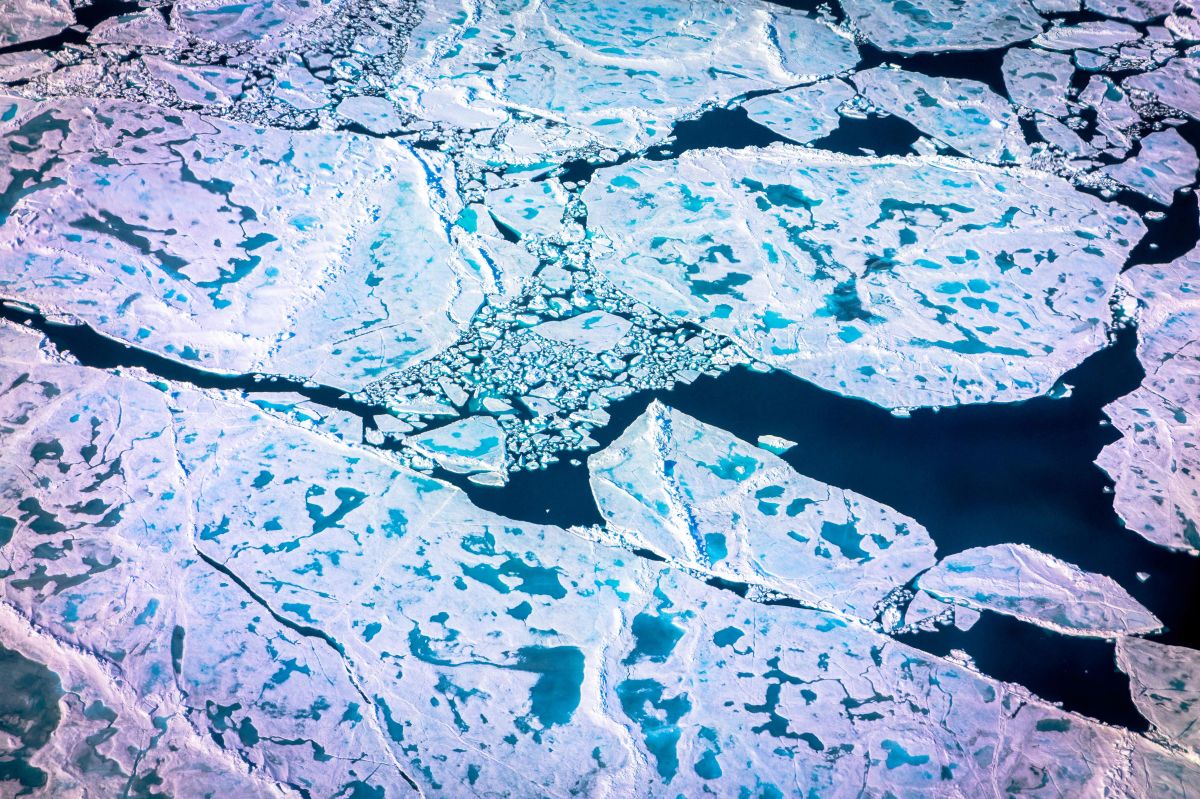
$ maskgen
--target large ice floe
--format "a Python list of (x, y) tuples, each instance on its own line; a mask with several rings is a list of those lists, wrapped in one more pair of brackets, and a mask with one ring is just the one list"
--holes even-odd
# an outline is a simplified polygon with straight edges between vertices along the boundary
[[(1158, 0), (845, 0), (819, 4), (757, 0), (187, 0), (165, 3), (0, 1), (0, 796), (97, 798), (716, 797), (760, 798), (1200, 797), (1199, 644), (1187, 614), (1200, 546), (1200, 357), (1196, 217), (1200, 20), (1190, 3)], [(819, 398), (833, 428), (858, 418), (888, 431), (932, 430), (911, 465), (968, 440), (987, 456), (960, 466), (982, 475), (1025, 468), (1025, 442), (985, 440), (992, 413), (1040, 422), (1068, 406), (1090, 416), (1065, 432), (1048, 423), (1040, 463), (1058, 454), (1087, 497), (1006, 497), (1042, 522), (1003, 536), (976, 528), (951, 484), (923, 496), (883, 495), (894, 443), (821, 451), (788, 418), (814, 413), (798, 401), (777, 429), (751, 417), (779, 398), (738, 394), (781, 384)], [(1096, 536), (1084, 546), (1062, 539), (1059, 514), (1084, 507)]]
[(0, 212), (12, 233), (0, 241), (7, 267), (0, 279), (3, 294), (69, 314), (122, 341), (217, 371), (291, 373), (354, 391), (382, 374), (397, 371), (451, 343), (487, 293), (515, 288), (520, 275), (502, 274), (477, 247), (456, 245), (470, 234), (445, 225), (442, 214), (457, 212), (452, 175), (444, 157), (392, 142), (339, 133), (267, 131), (190, 114), (168, 115), (138, 104), (85, 101), (35, 103), (16, 99), (2, 102), (7, 172)]
[(1035, 172), (1001, 170), (948, 158), (856, 158), (779, 145), (759, 151), (689, 152), (672, 162), (634, 162), (600, 172), (583, 193), (592, 229), (608, 244), (595, 265), (610, 280), (669, 316), (693, 322), (737, 340), (750, 356), (823, 386), (892, 407), (1019, 399), (1046, 392), (1061, 374), (1104, 343), (1110, 297), (1123, 260), (1144, 232), (1142, 221), (1129, 210), (1080, 193), (1064, 181)]
[(1060, 710), (1022, 692), (892, 640), (835, 611), (758, 605), (666, 565), (586, 540), (572, 531), (509, 520), (473, 508), (461, 491), (274, 419), (245, 402), (53, 361), (33, 334), (3, 326), (6, 571), (1, 645), (52, 670), (59, 681), (27, 682), (58, 702), (58, 718), (19, 750), (28, 781), (53, 795), (115, 795), (132, 783), (173, 795), (511, 795), (916, 795), (1058, 794), (1187, 796), (1198, 767), (1149, 739)]
[(1158, 544), (1194, 552), (1200, 549), (1200, 414), (1195, 402), (1200, 394), (1200, 284), (1197, 280), (1200, 253), (1194, 251), (1168, 264), (1139, 266), (1122, 276), (1122, 282), (1140, 304), (1138, 356), (1147, 374), (1138, 389), (1104, 409), (1123, 437), (1101, 451), (1098, 462), (1116, 481), (1115, 507), (1128, 527)]

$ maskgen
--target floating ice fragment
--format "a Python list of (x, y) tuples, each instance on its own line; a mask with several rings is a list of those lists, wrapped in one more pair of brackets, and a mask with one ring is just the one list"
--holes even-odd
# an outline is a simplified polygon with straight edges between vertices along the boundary
[[(12, 215), (22, 220), (0, 244), (10, 268), (0, 274), (0, 292), (73, 314), (101, 331), (159, 354), (225, 371), (293, 374), (354, 391), (451, 343), (488, 293), (516, 288), (522, 268), (532, 272), (537, 260), (511, 260), (512, 274), (483, 267), (482, 241), (446, 222), (459, 212), (451, 168), (442, 155), (411, 150), (395, 142), (330, 132), (292, 132), (235, 124), (123, 102), (0, 100), (0, 138), (18, 145), (0, 174), (5, 186), (0, 222)], [(40, 147), (20, 146), (32, 136)]]
[(1133, 75), (1125, 79), (1122, 84), (1126, 89), (1144, 91), (1152, 98), (1195, 119), (1200, 119), (1200, 59), (1193, 55), (1181, 55), (1156, 70)]
[(1200, 754), (1200, 652), (1184, 647), (1166, 645), (1138, 638), (1122, 638), (1117, 641), (1117, 664), (1122, 671), (1129, 675), (1133, 700), (1139, 711), (1154, 726), (1155, 730), (1174, 743)]
[(683, 565), (730, 580), (753, 584), (788, 595), (810, 605), (874, 618), (876, 602), (934, 562), (934, 543), (915, 521), (867, 498), (797, 474), (778, 457), (655, 401), (613, 444), (588, 459), (591, 488), (607, 525), (634, 547), (649, 549)]
[(942, 559), (935, 567), (918, 578), (918, 586), (937, 597), (972, 608), (1002, 613), (1064, 634), (1107, 637), (1154, 632), (1161, 628), (1161, 622), (1109, 577), (1083, 571), (1073, 565), (1021, 544), (1003, 544), (966, 550)]
[(409, 437), (406, 442), (418, 451), (428, 456), (449, 471), (461, 474), (480, 472), (502, 472), (505, 461), (504, 432), (492, 416), (474, 416)]
[(1105, 407), (1105, 412), (1123, 436), (1100, 452), (1097, 462), (1115, 481), (1115, 508), (1127, 527), (1155, 543), (1176, 549), (1200, 551), (1200, 401), (1200, 284), (1196, 277), (1200, 268), (1200, 250), (1195, 250), (1169, 264), (1139, 265), (1121, 277), (1122, 285), (1143, 304), (1138, 316), (1138, 357), (1147, 373), (1138, 389)]
[(1070, 55), (1031, 48), (1013, 48), (1006, 52), (1003, 61), (1004, 81), (1010, 97), (1017, 105), (1042, 112), (1054, 117), (1065, 117), (1069, 111), (1067, 96), (1074, 67)]
[(401, 128), (401, 120), (389, 102), (383, 98), (367, 96), (356, 96), (345, 99), (335, 108), (338, 115), (361, 126), (372, 133), (381, 134), (393, 133)]
[(696, 0), (636, 0), (598, 4), (588, 0), (561, 0), (551, 3), (482, 5), (471, 15), (451, 1), (430, 4), (409, 48), (394, 99), (421, 118), (458, 126), (498, 128), (504, 132), (493, 142), (503, 159), (514, 162), (545, 158), (554, 153), (605, 147), (636, 150), (667, 138), (675, 121), (700, 111), (707, 104), (724, 102), (751, 91), (780, 88), (837, 74), (851, 68), (859, 59), (852, 43), (826, 25), (774, 5), (756, 2), (714, 5)]
[(905, 119), (924, 132), (969, 157), (987, 163), (1017, 163), (1027, 160), (1029, 152), (1011, 104), (983, 83), (967, 79), (934, 77), (894, 68), (877, 67), (854, 75), (851, 79), (867, 99), (887, 112)]
[(840, 393), (864, 397), (888, 408), (1023, 399), (1048, 391), (1060, 375), (1106, 343), (1107, 304), (1121, 263), (1145, 230), (1132, 211), (1076, 191), (1065, 181), (1038, 172), (998, 170), (955, 158), (855, 158), (782, 145), (757, 150), (688, 152), (672, 162), (632, 162), (599, 172), (583, 193), (593, 234), (611, 242), (611, 250), (594, 256), (595, 268), (623, 289), (670, 317), (730, 336), (756, 358)]
[(1165, 206), (1169, 206), (1177, 189), (1192, 185), (1195, 181), (1200, 161), (1191, 145), (1174, 129), (1168, 129), (1163, 131), (1149, 134), (1140, 141), (1141, 148), (1138, 154), (1119, 164), (1104, 167), (1102, 171), (1123, 185)]
[(742, 104), (752, 120), (799, 144), (804, 144), (827, 135), (837, 128), (840, 119), (837, 113), (838, 106), (854, 97), (855, 91), (842, 80), (828, 80), (754, 98)]
[(594, 353), (601, 353), (614, 347), (630, 330), (631, 324), (627, 319), (602, 311), (592, 311), (560, 320), (543, 322), (532, 328), (533, 332), (547, 339), (582, 347)]
[(883, 2), (876, 0), (843, 0), (842, 4), (856, 26), (874, 44), (885, 50), (906, 53), (954, 50), (988, 50), (1032, 38), (1042, 31), (1045, 21), (1027, 0), (985, 0), (974, 2), (959, 0), (910, 0)]
[(1035, 45), (1052, 50), (1068, 51), (1104, 48), (1138, 40), (1141, 36), (1135, 27), (1114, 21), (1093, 21), (1073, 25), (1065, 24), (1057, 24), (1032, 41)]
[(778, 436), (768, 434), (757, 437), (759, 446), (775, 454), (781, 454), (795, 446), (797, 442), (792, 441)]

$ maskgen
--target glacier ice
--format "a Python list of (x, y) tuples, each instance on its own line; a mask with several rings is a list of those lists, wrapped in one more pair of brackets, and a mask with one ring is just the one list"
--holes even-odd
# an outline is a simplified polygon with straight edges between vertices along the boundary
[(1077, 567), (1022, 544), (1004, 544), (967, 550), (944, 558), (917, 579), (918, 586), (936, 597), (977, 609), (1003, 613), (1065, 634), (1107, 637), (1155, 632), (1161, 628), (1161, 622), (1110, 577), (1083, 571)]

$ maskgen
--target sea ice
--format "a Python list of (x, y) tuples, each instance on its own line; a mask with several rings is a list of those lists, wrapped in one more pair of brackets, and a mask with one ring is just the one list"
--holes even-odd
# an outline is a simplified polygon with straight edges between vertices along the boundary
[(999, 170), (954, 158), (855, 158), (780, 145), (758, 150), (689, 152), (672, 162), (637, 161), (600, 171), (583, 193), (591, 232), (607, 246), (593, 260), (598, 271), (626, 291), (673, 318), (696, 323), (736, 340), (751, 356), (833, 390), (893, 408), (1019, 399), (1046, 393), (1060, 375), (1106, 343), (1107, 304), (1121, 263), (1145, 230), (1136, 214), (1073, 189), (1066, 182), (1039, 172)]
[(1200, 670), (1200, 652), (1190, 648), (1166, 645), (1137, 638), (1122, 638), (1117, 641), (1117, 664), (1129, 677), (1134, 702), (1138, 709), (1166, 739), (1200, 754), (1200, 686), (1196, 683)]
[[(112, 336), (168, 356), (218, 370), (294, 374), (354, 391), (451, 343), (488, 292), (514, 289), (521, 274), (502, 274), (481, 252), (484, 243), (460, 228), (449, 229), (444, 216), (458, 212), (444, 156), (416, 152), (398, 143), (336, 133), (265, 130), (121, 102), (11, 100), (4, 104), (3, 138), (12, 154), (1, 174), (0, 219), (13, 219), (12, 234), (0, 242), (12, 267), (0, 277), (0, 292), (71, 315)], [(528, 273), (537, 263), (513, 261)]]
[[(852, 68), (859, 59), (853, 43), (824, 24), (771, 4), (749, 1), (715, 6), (695, 0), (629, 0), (599, 4), (586, 0), (558, 0), (554, 2), (505, 2), (464, 6), (449, 0), (429, 4), (424, 20), (415, 32), (393, 97), (402, 108), (421, 117), (457, 128), (491, 129), (506, 161), (543, 159), (559, 152), (606, 147), (635, 151), (668, 138), (674, 122), (713, 103), (723, 103), (749, 91), (781, 88), (834, 75)], [(508, 141), (516, 136), (532, 136), (532, 145), (514, 153)]]
[(1176, 130), (1170, 129), (1150, 134), (1141, 139), (1141, 147), (1138, 154), (1119, 164), (1105, 167), (1101, 170), (1119, 183), (1165, 206), (1170, 206), (1176, 190), (1194, 184), (1200, 162), (1196, 152)]
[(1153, 632), (1161, 628), (1161, 622), (1110, 577), (1083, 571), (1073, 565), (1021, 544), (1004, 544), (971, 549), (943, 558), (935, 567), (918, 578), (918, 586), (936, 597), (972, 608), (1003, 613), (1064, 634), (1107, 637)]
[(855, 91), (843, 81), (834, 79), (757, 97), (742, 104), (752, 120), (799, 144), (804, 144), (827, 135), (837, 128), (840, 119), (837, 113), (838, 106), (854, 97)]
[(1147, 373), (1140, 388), (1108, 405), (1104, 410), (1123, 437), (1102, 450), (1096, 461), (1116, 483), (1114, 505), (1127, 527), (1155, 543), (1177, 549), (1200, 551), (1200, 414), (1195, 407), (1200, 390), (1200, 285), (1195, 278), (1200, 267), (1200, 250), (1195, 250), (1169, 264), (1139, 265), (1121, 277), (1122, 286), (1142, 304), (1138, 317), (1138, 357)]
[(65, 0), (0, 0), (0, 48), (45, 38), (58, 33), (73, 24), (75, 20), (70, 3)]
[(473, 416), (411, 437), (406, 441), (414, 449), (432, 459), (449, 471), (461, 474), (468, 474), (476, 472), (503, 472), (505, 463), (504, 433), (495, 419), (489, 416)]
[(1200, 773), (1190, 761), (1137, 734), (1096, 723), (827, 612), (755, 603), (660, 563), (586, 540), (573, 531), (509, 520), (475, 509), (461, 492), (363, 451), (284, 423), (250, 405), (178, 386), (150, 387), (137, 379), (52, 361), (33, 334), (0, 324), (3, 348), (5, 472), (5, 579), (0, 644), (46, 665), (62, 682), (61, 719), (31, 758), (63, 796), (82, 786), (115, 796), (133, 781), (184, 796), (199, 785), (235, 796), (410, 794), (459, 797), (465, 784), (478, 795), (777, 795), (818, 793), (823, 796), (1028, 794), (1188, 796)]
[(1027, 0), (982, 0), (975, 2), (960, 0), (911, 0), (887, 2), (872, 0), (843, 0), (842, 5), (857, 27), (874, 44), (885, 50), (906, 53), (954, 50), (987, 50), (1032, 38), (1043, 30), (1045, 21)]
[(885, 595), (934, 563), (934, 544), (924, 529), (911, 519), (865, 497), (802, 476), (776, 456), (655, 401), (613, 444), (588, 459), (591, 487), (607, 527), (631, 547), (649, 549), (685, 567), (784, 594), (808, 605), (873, 619), (876, 605)]
[(1004, 82), (1010, 97), (1018, 105), (1059, 118), (1067, 116), (1069, 107), (1067, 96), (1074, 68), (1070, 55), (1031, 48), (1013, 48), (1006, 52), (1003, 61)]
[(899, 69), (879, 67), (852, 75), (853, 82), (868, 100), (885, 111), (905, 119), (931, 137), (971, 158), (986, 163), (1009, 164), (1027, 161), (1029, 152), (1011, 104), (983, 83), (967, 79), (932, 77)]

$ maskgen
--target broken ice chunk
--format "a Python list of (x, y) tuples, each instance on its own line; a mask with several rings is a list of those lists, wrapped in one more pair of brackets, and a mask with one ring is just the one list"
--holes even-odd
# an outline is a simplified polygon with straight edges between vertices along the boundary
[(855, 91), (842, 80), (829, 80), (748, 100), (743, 106), (752, 120), (799, 144), (804, 144), (827, 135), (837, 128), (840, 119), (837, 113), (838, 106), (854, 97)]
[(972, 2), (960, 0), (905, 0), (901, 2), (880, 2), (876, 0), (843, 0), (842, 4), (856, 26), (874, 44), (885, 50), (906, 53), (952, 50), (987, 50), (1032, 38), (1042, 31), (1045, 21), (1027, 0), (991, 0)]
[(563, 214), (569, 197), (557, 180), (524, 183), (516, 187), (494, 190), (487, 195), (487, 208), (498, 219), (521, 236), (532, 235), (550, 235), (561, 230)]
[(935, 567), (918, 578), (918, 585), (936, 597), (972, 608), (1002, 613), (1064, 634), (1101, 637), (1109, 637), (1153, 632), (1161, 628), (1161, 622), (1110, 577), (1082, 571), (1077, 567), (1022, 544), (1004, 544), (966, 550), (942, 559)]
[(866, 98), (887, 112), (906, 119), (919, 129), (971, 158), (988, 163), (1018, 163), (1026, 160), (1029, 153), (1012, 106), (983, 83), (967, 79), (934, 77), (894, 68), (879, 67), (853, 75), (852, 80)]
[(1134, 703), (1143, 716), (1168, 740), (1200, 754), (1200, 651), (1180, 646), (1172, 646), (1132, 637), (1118, 639), (1116, 649), (1118, 667), (1130, 677), (1130, 687)]
[(1047, 49), (1066, 51), (1097, 49), (1135, 41), (1142, 35), (1132, 26), (1112, 21), (1096, 21), (1071, 25), (1057, 24), (1033, 40), (1034, 44)]
[(1149, 540), (1170, 548), (1200, 552), (1200, 401), (1200, 339), (1197, 335), (1200, 325), (1200, 248), (1168, 264), (1140, 265), (1122, 276), (1121, 283), (1143, 306), (1138, 313), (1138, 357), (1147, 373), (1138, 389), (1108, 405), (1104, 410), (1123, 437), (1105, 448), (1096, 460), (1116, 483), (1114, 506), (1126, 526)]
[(1120, 183), (1164, 206), (1169, 206), (1177, 189), (1191, 185), (1195, 180), (1200, 161), (1191, 145), (1174, 129), (1169, 129), (1149, 134), (1142, 139), (1140, 153), (1121, 163), (1103, 168), (1103, 172)]
[(715, 5), (695, 0), (669, 0), (596, 3), (591, 0), (560, 0), (555, 3), (483, 5), (471, 16), (455, 3), (431, 3), (414, 35), (393, 99), (421, 118), (453, 124), (503, 128), (503, 138), (494, 141), (498, 158), (511, 163), (545, 159), (552, 154), (606, 146), (633, 151), (668, 139), (675, 121), (748, 92), (776, 89), (845, 72), (859, 60), (853, 43), (827, 25), (771, 4), (752, 2)]
[(382, 98), (367, 96), (355, 96), (344, 99), (336, 108), (336, 114), (361, 126), (371, 133), (384, 134), (396, 132), (401, 126), (401, 119), (389, 101)]
[(759, 446), (778, 455), (783, 453), (795, 446), (796, 442), (777, 436), (768, 434), (757, 437)]
[(588, 459), (591, 489), (609, 528), (633, 547), (647, 548), (685, 566), (725, 578), (780, 592), (808, 604), (873, 619), (879, 599), (933, 563), (933, 541), (917, 522), (863, 496), (802, 476), (778, 457), (655, 401), (613, 444)]
[(1133, 75), (1125, 79), (1122, 84), (1126, 89), (1143, 91), (1152, 98), (1195, 119), (1200, 119), (1200, 58), (1193, 54), (1174, 58), (1170, 62), (1156, 70)]
[(406, 440), (408, 444), (449, 471), (461, 474), (480, 472), (502, 472), (505, 460), (504, 432), (492, 416), (474, 416), (412, 436)]
[(1011, 99), (1018, 105), (1057, 117), (1064, 117), (1068, 114), (1067, 94), (1074, 68), (1070, 55), (1037, 49), (1015, 48), (1007, 51), (1002, 62), (1005, 84)]
[(598, 310), (563, 319), (543, 322), (530, 329), (544, 338), (581, 347), (597, 354), (607, 351), (617, 344), (631, 328), (631, 322), (621, 317)]

